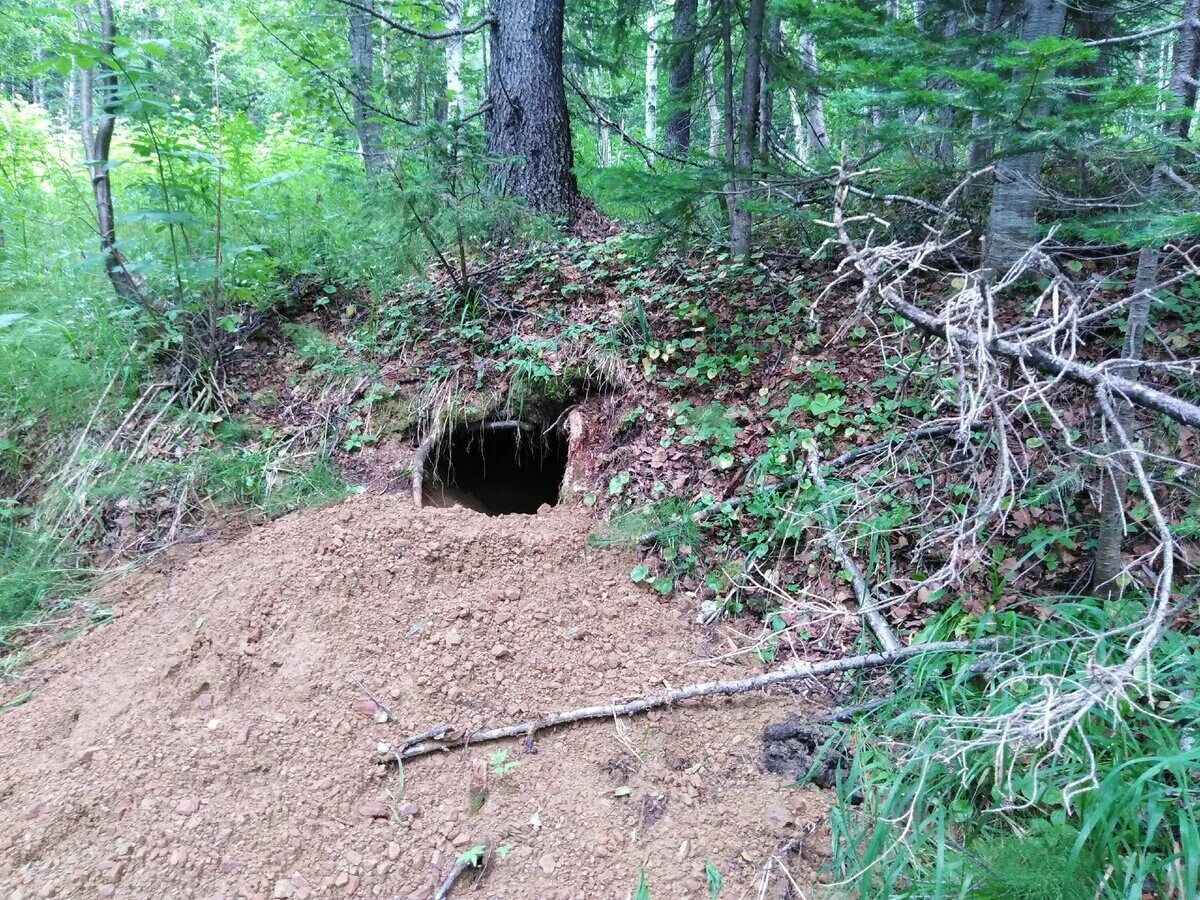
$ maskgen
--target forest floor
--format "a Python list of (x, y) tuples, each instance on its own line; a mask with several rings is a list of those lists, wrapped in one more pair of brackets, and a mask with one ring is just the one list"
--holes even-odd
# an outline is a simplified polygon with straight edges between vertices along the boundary
[[(381, 749), (434, 726), (491, 727), (696, 682), (747, 677), (776, 667), (855, 653), (865, 642), (849, 585), (814, 541), (811, 495), (803, 508), (769, 488), (800, 470), (810, 442), (832, 456), (933, 417), (941, 404), (921, 343), (908, 339), (902, 366), (885, 367), (879, 328), (822, 266), (770, 270), (730, 265), (719, 253), (638, 262), (618, 240), (574, 240), (509, 256), (480, 271), (471, 299), (433, 281), (379, 300), (335, 285), (298, 284), (293, 304), (249, 340), (226, 374), (226, 407), (209, 428), (159, 426), (152, 404), (114, 436), (174, 477), (146, 477), (135, 500), (99, 495), (97, 565), (152, 558), (61, 615), (12, 636), (20, 671), (0, 688), (0, 887), (16, 896), (432, 897), (459, 857), (485, 847), (453, 894), (500, 898), (809, 897), (830, 857), (832, 792), (764, 771), (763, 727), (847, 702), (843, 683), (810, 684), (543, 733), (530, 753), (516, 740), (385, 765)], [(560, 505), (532, 515), (490, 517), (464, 507), (417, 508), (408, 490), (415, 447), (430, 430), (506, 418), (560, 424), (570, 409), (586, 412), (594, 430)], [(188, 491), (213, 473), (185, 468), (204, 456), (231, 463), (219, 471), (236, 505), (253, 491), (282, 493), (311, 460), (327, 453), (339, 480), (363, 493), (271, 521), (267, 502), (249, 519)], [(841, 475), (847, 485), (876, 485), (885, 509), (864, 523), (866, 548), (877, 531), (889, 535), (887, 564), (920, 563), (913, 497), (886, 498), (899, 485), (890, 460), (866, 459)], [(954, 599), (933, 595), (886, 609), (892, 628), (914, 634)], [(986, 603), (1023, 603), (1027, 597), (986, 587), (967, 592), (957, 622), (967, 629)], [(687, 513), (731, 496), (747, 501), (695, 529)], [(665, 529), (657, 545), (633, 549), (646, 528)], [(356, 679), (393, 712), (385, 724)], [(942, 451), (913, 447), (911, 466)], [(953, 466), (936, 483), (954, 486)], [(843, 326), (822, 334), (820, 318)]]
[[(328, 507), (296, 513), (229, 539), (178, 547), (103, 589), (115, 620), (36, 660), (19, 684), (33, 699), (5, 713), (1, 739), (0, 884), (6, 896), (430, 897), (460, 854), (479, 844), (488, 848), (475, 893), (461, 880), (461, 894), (502, 898), (629, 897), (642, 877), (654, 897), (708, 897), (706, 861), (722, 874), (725, 897), (788, 895), (790, 878), (807, 892), (829, 852), (823, 792), (762, 772), (762, 727), (816, 705), (811, 697), (784, 691), (702, 703), (630, 720), (579, 724), (542, 735), (530, 754), (517, 740), (410, 760), (402, 776), (380, 764), (379, 746), (442, 723), (480, 727), (702, 680), (741, 677), (759, 668), (694, 623), (694, 604), (648, 596), (629, 582), (626, 554), (589, 550), (583, 541), (595, 518), (585, 508), (564, 506), (533, 516), (488, 517), (463, 508), (417, 509), (403, 496), (362, 494)], [(389, 724), (351, 679), (360, 679), (396, 716)], [(785, 876), (777, 854), (799, 835), (787, 856)]]

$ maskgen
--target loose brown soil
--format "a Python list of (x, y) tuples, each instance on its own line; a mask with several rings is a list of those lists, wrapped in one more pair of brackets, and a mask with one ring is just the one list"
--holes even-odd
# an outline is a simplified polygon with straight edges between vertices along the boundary
[[(487, 517), (462, 507), (417, 510), (400, 497), (362, 495), (337, 506), (290, 515), (227, 542), (183, 547), (107, 589), (117, 618), (38, 660), (1, 703), (32, 687), (32, 699), (0, 716), (0, 893), (5, 896), (430, 897), (459, 854), (478, 843), (491, 848), (481, 875), (461, 878), (452, 895), (486, 898), (623, 898), (631, 895), (643, 870), (652, 897), (706, 897), (705, 860), (711, 860), (724, 876), (723, 898), (751, 896), (766, 878), (768, 897), (791, 896), (790, 879), (809, 896), (827, 849), (826, 796), (813, 786), (799, 789), (762, 770), (761, 729), (806, 705), (796, 694), (781, 692), (707, 702), (630, 720), (584, 723), (541, 735), (530, 754), (516, 740), (409, 761), (402, 782), (379, 762), (379, 746), (444, 722), (471, 729), (701, 680), (741, 677), (754, 670), (746, 655), (719, 660), (729, 649), (694, 625), (695, 601), (662, 599), (629, 583), (630, 558), (586, 548), (587, 514), (565, 506), (537, 516)], [(350, 682), (357, 676), (397, 715), (394, 725), (375, 722), (376, 707)], [(488, 757), (500, 748), (517, 767), (499, 775), (489, 771)], [(776, 858), (781, 845), (807, 834), (782, 871)]]

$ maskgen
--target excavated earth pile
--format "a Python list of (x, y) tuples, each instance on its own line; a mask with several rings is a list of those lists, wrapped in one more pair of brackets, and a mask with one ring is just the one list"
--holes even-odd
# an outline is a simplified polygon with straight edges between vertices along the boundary
[[(725, 897), (794, 895), (777, 856), (785, 843), (789, 876), (808, 894), (828, 847), (824, 794), (762, 771), (761, 730), (804, 704), (784, 691), (711, 701), (637, 718), (576, 724), (539, 735), (530, 752), (517, 740), (409, 760), (402, 775), (380, 763), (379, 746), (445, 722), (473, 729), (701, 680), (744, 677), (755, 667), (695, 625), (690, 604), (642, 592), (628, 581), (629, 558), (585, 548), (588, 515), (562, 506), (536, 516), (488, 517), (464, 508), (416, 509), (398, 497), (361, 495), (334, 507), (297, 513), (223, 543), (181, 548), (109, 587), (100, 600), (114, 607), (115, 619), (35, 662), (15, 693), (32, 689), (31, 700), (0, 715), (0, 895), (16, 897), (430, 897), (463, 851), (486, 844), (484, 865), (460, 877), (451, 895), (487, 898), (615, 898), (631, 896), (642, 871), (652, 897), (707, 897), (706, 860), (721, 872)], [(397, 716), (390, 724), (351, 680), (357, 678)]]

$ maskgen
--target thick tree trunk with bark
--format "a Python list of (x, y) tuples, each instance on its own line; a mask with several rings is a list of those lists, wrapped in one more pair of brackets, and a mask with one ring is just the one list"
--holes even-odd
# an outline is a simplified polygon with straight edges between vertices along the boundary
[(129, 269), (127, 262), (117, 245), (110, 173), (110, 151), (114, 128), (118, 86), (118, 73), (107, 61), (113, 53), (116, 32), (110, 0), (96, 0), (100, 18), (99, 47), (102, 58), (95, 68), (89, 67), (80, 70), (80, 102), (81, 136), (90, 172), (97, 217), (97, 227), (106, 271), (117, 295), (128, 302), (144, 302), (138, 279)]
[(369, 107), (374, 88), (374, 51), (372, 39), (372, 27), (373, 17), (370, 11), (374, 0), (361, 0), (360, 4), (363, 8), (348, 6), (350, 65), (350, 75), (355, 124), (365, 171), (368, 177), (374, 179), (383, 171), (385, 159), (382, 144), (382, 134), (380, 126)]
[[(1127, 463), (1122, 454), (1101, 472), (1101, 490), (1102, 498), (1093, 571), (1093, 589), (1100, 596), (1111, 598), (1120, 593), (1118, 580), (1124, 569), (1122, 546), (1125, 533), (1125, 501), (1128, 485)], [(1200, 30), (1195, 23), (1200, 13), (1200, 0), (1187, 0), (1178, 34), (1169, 86), (1170, 94), (1180, 109), (1191, 111), (1195, 105), (1197, 77), (1200, 73)], [(1158, 247), (1145, 247), (1140, 250), (1134, 285), (1134, 299), (1129, 306), (1123, 357), (1129, 360), (1140, 361), (1148, 323), (1153, 289), (1158, 282), (1160, 251)], [(1191, 117), (1181, 116), (1163, 127), (1164, 151), (1152, 174), (1148, 193), (1152, 203), (1164, 192), (1171, 151), (1165, 140), (1186, 140), (1190, 131)], [(1121, 400), (1117, 407), (1118, 416), (1125, 434), (1133, 436), (1135, 423), (1132, 406), (1127, 400)], [(1129, 366), (1117, 372), (1124, 377), (1136, 377), (1136, 366)]]
[[(1027, 251), (1034, 239), (1038, 200), (1041, 189), (1041, 172), (1044, 153), (1041, 149), (1032, 149), (1001, 159), (997, 164), (987, 234), (987, 247), (984, 269), (991, 272), (1004, 272)], [(1026, 41), (1062, 36), (1067, 6), (1066, 0), (1026, 0), (1021, 38)], [(1038, 74), (1042, 81), (1053, 77), (1052, 71)], [(1040, 118), (1048, 111), (1040, 108), (1037, 113)]]
[(756, 146), (757, 108), (760, 89), (761, 58), (765, 12), (765, 0), (751, 0), (746, 29), (742, 91), (738, 125), (737, 170), (731, 180), (729, 209), (731, 254), (736, 258), (748, 258), (751, 250), (752, 215), (746, 205), (753, 182), (752, 173)]
[(535, 211), (556, 215), (573, 216), (580, 200), (574, 172), (571, 138), (563, 80), (563, 30), (564, 0), (494, 0), (489, 86), (489, 105), (485, 120), (488, 154), (497, 160), (491, 167), (490, 176), (493, 189), (500, 194), (521, 198)]
[(686, 156), (690, 148), (691, 134), (691, 100), (695, 63), (695, 21), (697, 10), (697, 0), (675, 0), (672, 29), (672, 43), (670, 53), (669, 86), (669, 114), (664, 135), (664, 144), (667, 152), (679, 156)]

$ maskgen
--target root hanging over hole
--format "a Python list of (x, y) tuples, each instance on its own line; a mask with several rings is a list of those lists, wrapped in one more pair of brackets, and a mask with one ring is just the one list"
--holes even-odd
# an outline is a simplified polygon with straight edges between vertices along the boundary
[(548, 427), (524, 421), (507, 420), (472, 423), (454, 428), (429, 447), (414, 484), (414, 497), (421, 506), (464, 506), (489, 515), (534, 514), (544, 505), (558, 504), (568, 461), (568, 441), (566, 433), (558, 424)]

